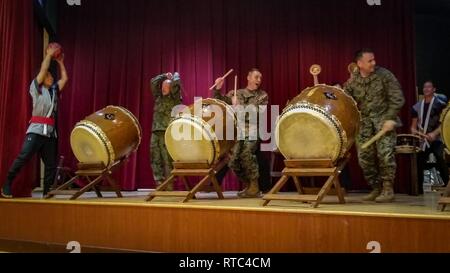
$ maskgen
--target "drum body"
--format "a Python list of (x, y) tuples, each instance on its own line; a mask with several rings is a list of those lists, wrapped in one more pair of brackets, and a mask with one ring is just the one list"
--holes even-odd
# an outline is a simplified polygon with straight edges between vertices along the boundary
[(236, 117), (232, 108), (226, 103), (216, 99), (204, 99), (186, 108), (184, 112), (178, 115), (169, 125), (165, 134), (165, 140), (166, 146), (170, 155), (174, 161), (185, 162), (206, 162), (210, 165), (216, 163), (226, 155), (234, 146), (237, 132), (236, 125)]
[(420, 151), (421, 149), (421, 138), (418, 136), (410, 134), (400, 134), (397, 136), (397, 140), (396, 153), (401, 154), (407, 154), (416, 153)]
[(284, 110), (278, 120), (276, 128), (276, 143), (280, 152), (284, 155), (286, 159), (330, 159), (334, 162), (343, 157), (353, 144), (358, 131), (361, 118), (357, 105), (353, 98), (345, 93), (342, 89), (336, 87), (325, 85), (317, 85), (317, 86), (305, 89), (302, 93), (292, 100)]
[(450, 149), (450, 113), (449, 115), (450, 109), (450, 103), (443, 111), (441, 115), (440, 121), (441, 123), (441, 134), (443, 141), (446, 146), (447, 149)]
[(96, 163), (103, 162), (105, 166), (109, 166), (122, 158), (127, 156), (138, 149), (141, 141), (141, 128), (137, 119), (133, 114), (123, 107), (115, 106), (109, 106), (87, 117), (78, 123), (72, 131), (70, 139), (72, 149), (79, 162), (86, 163)]

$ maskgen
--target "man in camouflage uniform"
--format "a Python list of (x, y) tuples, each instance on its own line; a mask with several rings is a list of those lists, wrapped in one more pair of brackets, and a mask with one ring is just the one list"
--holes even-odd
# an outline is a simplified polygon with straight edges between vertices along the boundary
[[(173, 161), (169, 154), (165, 145), (165, 132), (171, 120), (172, 109), (176, 106), (181, 104), (182, 100), (181, 95), (181, 86), (179, 73), (175, 72), (174, 74), (168, 73), (157, 76), (151, 80), (151, 89), (155, 100), (154, 109), (151, 141), (150, 150), (151, 164), (155, 181), (158, 186), (167, 178), (167, 175), (173, 170), (172, 163)], [(172, 185), (170, 185), (167, 190), (172, 190)]]
[[(238, 124), (242, 124), (240, 132), (241, 134), (238, 141), (233, 149), (230, 161), (229, 166), (246, 186), (244, 190), (238, 193), (238, 196), (242, 198), (251, 198), (260, 196), (260, 191), (258, 182), (259, 176), (259, 167), (256, 154), (259, 148), (260, 143), (258, 133), (258, 119), (252, 119), (250, 112), (255, 111), (259, 112), (259, 106), (268, 105), (268, 96), (266, 92), (260, 89), (262, 78), (261, 72), (257, 69), (253, 69), (249, 71), (247, 78), (248, 83), (246, 88), (237, 90), (235, 98), (234, 91), (230, 91), (227, 95), (222, 95), (220, 91), (224, 82), (223, 77), (216, 80), (215, 98), (223, 101), (234, 106), (237, 112), (238, 120)], [(244, 115), (239, 115), (239, 111), (248, 112)], [(240, 117), (245, 119), (240, 121)], [(248, 106), (253, 107), (249, 109)]]
[[(396, 143), (396, 135), (395, 128), (396, 124), (400, 122), (398, 114), (405, 102), (401, 87), (397, 79), (391, 72), (386, 69), (376, 66), (374, 52), (368, 49), (364, 49), (357, 52), (355, 60), (359, 69), (346, 84), (345, 89), (356, 101), (361, 112), (362, 117), (360, 131), (356, 141), (358, 153), (359, 163), (363, 171), (366, 180), (373, 189), (371, 193), (363, 198), (363, 201), (375, 201), (381, 203), (392, 202), (394, 199), (394, 192), (393, 187), (396, 171), (395, 149)], [(369, 140), (381, 130), (384, 130), (388, 132), (375, 144), (363, 150), (360, 146)]]

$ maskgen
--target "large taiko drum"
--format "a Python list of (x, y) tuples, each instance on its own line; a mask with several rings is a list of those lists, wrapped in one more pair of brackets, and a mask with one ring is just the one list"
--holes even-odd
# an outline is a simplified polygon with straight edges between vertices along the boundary
[(165, 134), (165, 141), (168, 152), (174, 161), (185, 162), (204, 162), (210, 165), (215, 164), (227, 154), (231, 150), (235, 143), (237, 129), (236, 128), (236, 117), (234, 111), (231, 106), (217, 99), (204, 99), (195, 103), (187, 108), (170, 122)]
[(71, 134), (70, 141), (73, 152), (78, 161), (84, 163), (96, 163), (103, 162), (105, 166), (109, 166), (121, 159), (127, 156), (138, 149), (141, 141), (141, 127), (136, 117), (129, 111), (123, 107), (115, 106), (107, 106), (107, 107), (87, 117), (83, 120), (77, 123)]
[(449, 115), (450, 109), (450, 103), (443, 111), (440, 118), (441, 126), (441, 134), (443, 141), (449, 151), (450, 149), (450, 113)]
[(354, 142), (359, 129), (361, 117), (354, 99), (339, 88), (326, 85), (317, 85), (317, 86), (305, 89), (302, 93), (293, 99), (283, 111), (277, 122), (276, 131), (276, 143), (280, 152), (283, 154), (286, 159), (330, 159), (334, 162), (345, 156), (346, 152), (350, 149)]

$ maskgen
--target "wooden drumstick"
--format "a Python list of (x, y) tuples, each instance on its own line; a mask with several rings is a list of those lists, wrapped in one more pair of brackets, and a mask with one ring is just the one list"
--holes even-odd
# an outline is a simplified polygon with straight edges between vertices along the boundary
[(321, 73), (322, 69), (320, 65), (315, 64), (310, 67), (310, 74), (313, 75), (314, 83), (315, 86), (319, 85), (319, 82), (318, 75)]
[(382, 137), (389, 131), (386, 130), (382, 130), (373, 137), (368, 141), (361, 146), (361, 149), (366, 149), (372, 145)]
[(235, 76), (234, 89), (234, 93), (232, 103), (233, 101), (233, 105), (237, 104), (237, 84), (238, 78), (239, 77)]
[(235, 76), (235, 80), (234, 91), (234, 97), (238, 96), (237, 95), (237, 84), (238, 78), (239, 77)]
[[(224, 80), (235, 70), (233, 69), (232, 69), (228, 71), (225, 75), (220, 78), (223, 80)], [(211, 87), (210, 88), (209, 90), (213, 90), (217, 85), (217, 83), (215, 84)]]

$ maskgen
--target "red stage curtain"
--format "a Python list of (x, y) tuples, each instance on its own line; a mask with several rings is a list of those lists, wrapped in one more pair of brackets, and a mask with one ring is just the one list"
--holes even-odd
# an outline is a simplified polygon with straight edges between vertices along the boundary
[[(42, 34), (34, 19), (32, 1), (26, 0), (9, 0), (0, 2), (0, 120), (0, 185), (5, 181), (7, 172), (10, 166), (20, 150), (25, 137), (25, 134), (31, 114), (31, 99), (28, 91), (32, 79), (38, 72), (42, 54)], [(35, 158), (26, 166), (16, 180), (12, 190), (16, 196), (30, 196), (32, 187), (39, 184), (39, 164)]]
[[(264, 76), (263, 87), (270, 94), (270, 104), (285, 106), (286, 102), (314, 82), (308, 71), (311, 64), (318, 63), (324, 68), (319, 80), (324, 83), (345, 82), (348, 77), (347, 66), (352, 60), (353, 52), (362, 47), (370, 47), (375, 50), (379, 64), (393, 71), (402, 84), (407, 101), (401, 116), (406, 126), (410, 119), (409, 108), (415, 100), (415, 68), (413, 20), (413, 1), (405, 0), (382, 1), (382, 6), (369, 6), (365, 0), (270, 1), (250, 0), (175, 0), (161, 1), (136, 0), (127, 2), (119, 0), (91, 0), (82, 2), (81, 6), (60, 5), (60, 40), (65, 50), (70, 82), (63, 95), (60, 106), (60, 144), (61, 152), (73, 166), (75, 162), (69, 143), (70, 133), (76, 122), (109, 104), (121, 105), (132, 111), (140, 120), (143, 130), (143, 141), (139, 150), (118, 176), (125, 190), (154, 187), (149, 158), (149, 144), (153, 103), (150, 91), (150, 78), (160, 73), (170, 71), (180, 71), (183, 82), (184, 104), (193, 103), (193, 96), (211, 97), (208, 88), (219, 75), (232, 68), (238, 71), (240, 86), (245, 86), (246, 71), (254, 66), (260, 68)], [(6, 127), (4, 109), (21, 109), (20, 126), (10, 126), (1, 132), (3, 142), (13, 138), (14, 145), (3, 146), (2, 155), (8, 155), (8, 163), (20, 146), (16, 136), (22, 137), (29, 111), (26, 94), (21, 92), (23, 99), (10, 97), (18, 91), (24, 92), (31, 75), (20, 75), (23, 79), (23, 88), (16, 90), (2, 84), (2, 92), (8, 92), (11, 102), (5, 103), (2, 97), (2, 130)], [(353, 189), (363, 189), (367, 186), (363, 179), (354, 154), (351, 166)], [(409, 181), (408, 169), (401, 163), (397, 190), (404, 191)], [(226, 180), (225, 189), (235, 189), (239, 186), (231, 175)], [(231, 76), (227, 82), (226, 89), (231, 89), (233, 80)], [(2, 66), (11, 67), (2, 61)]]

